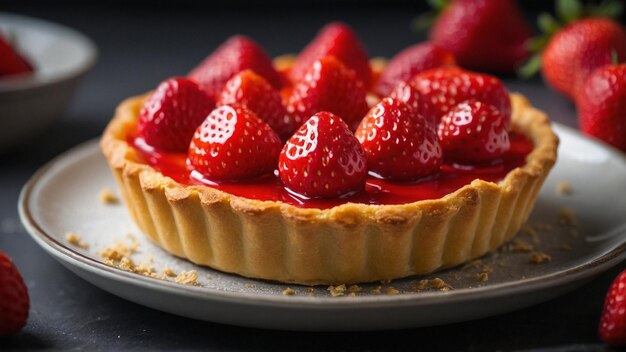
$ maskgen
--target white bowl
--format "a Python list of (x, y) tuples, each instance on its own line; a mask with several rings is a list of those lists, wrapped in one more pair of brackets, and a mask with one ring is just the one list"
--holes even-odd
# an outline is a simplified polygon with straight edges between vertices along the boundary
[(30, 74), (0, 77), (0, 150), (24, 140), (49, 126), (54, 120), (62, 115), (70, 100), (81, 77), (85, 75), (94, 64), (97, 57), (97, 49), (93, 42), (83, 35), (66, 27), (46, 21), (18, 15), (0, 13), (0, 32), (16, 37), (19, 50), (35, 66), (35, 72)]

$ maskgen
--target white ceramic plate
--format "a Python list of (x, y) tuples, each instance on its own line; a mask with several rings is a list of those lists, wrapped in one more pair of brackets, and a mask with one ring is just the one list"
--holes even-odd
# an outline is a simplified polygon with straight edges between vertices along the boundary
[(36, 70), (31, 74), (0, 77), (0, 144), (1, 149), (22, 140), (46, 127), (63, 113), (69, 102), (81, 77), (94, 65), (97, 57), (97, 50), (94, 44), (83, 35), (67, 27), (34, 18), (4, 13), (0, 13), (0, 32), (15, 39), (17, 48), (30, 60)]
[[(473, 319), (510, 311), (553, 298), (577, 287), (592, 277), (625, 258), (626, 216), (626, 159), (618, 152), (582, 136), (571, 129), (556, 125), (556, 129), (562, 140), (557, 164), (545, 185), (529, 222), (539, 234), (535, 243), (532, 236), (523, 233), (516, 237), (534, 245), (534, 249), (550, 255), (552, 261), (540, 264), (529, 264), (529, 252), (513, 252), (510, 246), (484, 258), (476, 267), (456, 268), (429, 276), (441, 278), (453, 288), (447, 292), (431, 289), (414, 292), (421, 278), (409, 278), (386, 283), (362, 285), (363, 290), (354, 297), (332, 297), (324, 287), (318, 287), (309, 295), (306, 287), (292, 285), (296, 295), (288, 296), (281, 294), (288, 285), (248, 279), (199, 267), (170, 255), (153, 245), (140, 234), (122, 205), (104, 205), (96, 196), (104, 187), (117, 188), (95, 141), (76, 147), (52, 161), (35, 174), (23, 189), (19, 203), (21, 219), (34, 240), (70, 270), (98, 287), (142, 305), (192, 318), (245, 326), (300, 330), (344, 330), (389, 329), (441, 324)], [(134, 233), (140, 245), (132, 260), (139, 263), (151, 260), (156, 269), (198, 270), (201, 286), (189, 286), (125, 271), (104, 264), (98, 253), (118, 240), (125, 241), (128, 232)], [(89, 245), (89, 249), (81, 249), (66, 243), (65, 234), (73, 230)], [(555, 191), (559, 182), (568, 182), (573, 190), (569, 196)], [(575, 214), (576, 225), (565, 221), (560, 215), (565, 207)], [(488, 271), (488, 281), (479, 281), (480, 271)], [(377, 285), (383, 294), (376, 294)]]

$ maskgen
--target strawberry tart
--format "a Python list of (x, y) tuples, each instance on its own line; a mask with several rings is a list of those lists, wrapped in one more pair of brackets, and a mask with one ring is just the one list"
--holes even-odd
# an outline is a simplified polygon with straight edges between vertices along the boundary
[(152, 93), (124, 100), (102, 136), (101, 145), (133, 219), (146, 236), (172, 254), (218, 270), (254, 278), (301, 284), (336, 284), (386, 280), (434, 272), (485, 255), (513, 237), (528, 218), (543, 182), (556, 160), (558, 140), (551, 129), (549, 118), (518, 94), (510, 94), (496, 77), (457, 68), (452, 57), (439, 48), (420, 47), (421, 52), (437, 51), (437, 56), (404, 53), (401, 60), (370, 60), (355, 33), (347, 26), (336, 22), (325, 27), (299, 55), (270, 59), (259, 45), (244, 36), (231, 37), (186, 77), (173, 77), (162, 82)]

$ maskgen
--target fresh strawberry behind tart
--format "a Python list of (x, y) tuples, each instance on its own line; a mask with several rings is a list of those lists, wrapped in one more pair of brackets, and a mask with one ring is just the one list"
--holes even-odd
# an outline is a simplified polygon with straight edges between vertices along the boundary
[[(215, 269), (249, 277), (305, 284), (336, 284), (386, 280), (427, 273), (454, 266), (490, 252), (515, 235), (532, 210), (540, 188), (555, 161), (558, 141), (551, 129), (549, 119), (519, 95), (510, 95), (496, 78), (455, 68), (430, 69), (398, 84), (391, 96), (367, 106), (368, 87), (359, 76), (369, 70), (341, 58), (361, 47), (343, 25), (333, 25), (319, 36), (295, 61), (281, 59), (281, 73), (300, 66), (304, 76), (294, 78), (293, 87), (281, 91), (283, 107), (279, 106), (276, 89), (266, 72), (276, 72), (261, 54), (262, 64), (236, 59), (237, 65), (210, 58), (201, 65), (204, 72), (220, 71), (228, 65), (228, 74), (216, 75), (209, 86), (220, 86), (211, 95), (196, 74), (192, 76), (201, 90), (186, 81), (187, 94), (162, 94), (163, 87), (146, 96), (133, 97), (120, 104), (100, 143), (134, 220), (147, 237), (172, 254)], [(146, 137), (146, 115), (155, 101), (168, 108), (156, 114), (157, 118), (181, 120), (181, 124), (153, 124), (167, 127), (167, 134), (188, 144), (186, 149), (170, 148), (168, 143), (156, 144)], [(211, 56), (222, 56), (224, 50), (240, 50), (227, 42)], [(191, 110), (188, 103), (202, 101)], [(197, 124), (189, 133), (190, 121)]]

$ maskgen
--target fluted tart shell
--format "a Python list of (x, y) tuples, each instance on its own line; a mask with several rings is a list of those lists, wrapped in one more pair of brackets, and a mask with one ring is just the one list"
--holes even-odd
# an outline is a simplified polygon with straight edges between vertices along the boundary
[(398, 205), (372, 205), (348, 203), (326, 209), (300, 208), (283, 202), (254, 200), (233, 195), (208, 186), (192, 186), (179, 183), (141, 162), (137, 151), (127, 142), (136, 132), (139, 111), (146, 96), (131, 97), (120, 105), (102, 137), (100, 145), (118, 184), (131, 216), (143, 233), (156, 244), (172, 254), (197, 264), (248, 277), (300, 284), (334, 284), (379, 281), (429, 273), (474, 259), (494, 250), (513, 237), (528, 218), (543, 183), (556, 160), (558, 141), (545, 114), (531, 106), (522, 95), (511, 94), (513, 130), (526, 136), (535, 144), (523, 166), (513, 169), (498, 183), (477, 180), (441, 198)]

